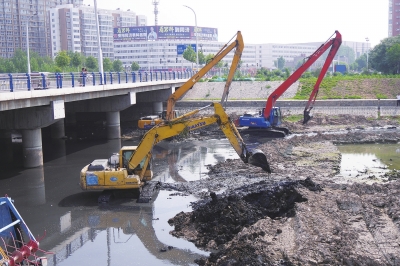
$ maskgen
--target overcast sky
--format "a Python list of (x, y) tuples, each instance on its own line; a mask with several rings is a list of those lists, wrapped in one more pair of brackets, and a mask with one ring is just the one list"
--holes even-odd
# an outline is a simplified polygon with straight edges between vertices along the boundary
[[(253, 44), (266, 43), (286, 43), (325, 42), (337, 29), (342, 35), (343, 40), (363, 42), (367, 36), (372, 46), (376, 45), (383, 39), (388, 37), (388, 0), (159, 0), (158, 11), (158, 25), (183, 25), (194, 26), (195, 22), (193, 11), (183, 6), (184, 4), (193, 8), (197, 16), (197, 26), (202, 27), (214, 27), (219, 29), (219, 41), (227, 43), (239, 29), (242, 33), (244, 42)], [(148, 19), (148, 25), (154, 25), (154, 7), (151, 0), (97, 0), (98, 8), (113, 9), (120, 8), (124, 10), (130, 9), (141, 15), (146, 15)], [(84, 0), (85, 4), (93, 5), (93, 0)]]

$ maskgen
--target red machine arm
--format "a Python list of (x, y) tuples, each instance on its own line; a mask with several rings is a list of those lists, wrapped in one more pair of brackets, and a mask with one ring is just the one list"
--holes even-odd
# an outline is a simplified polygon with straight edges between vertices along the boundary
[(326, 46), (325, 50), (331, 45), (332, 45), (331, 49), (323, 66), (319, 75), (316, 83), (313, 90), (310, 95), (309, 100), (304, 110), (304, 119), (303, 124), (305, 124), (311, 119), (310, 112), (313, 107), (314, 104), (318, 93), (319, 92), (319, 88), (323, 78), (324, 78), (326, 73), (336, 54), (342, 42), (341, 34), (337, 31), (336, 32), (336, 37), (332, 39), (324, 45), (328, 45)]
[[(327, 70), (341, 43), (341, 34), (337, 31), (335, 31), (336, 35), (336, 38), (331, 39), (320, 46), (313, 54), (309, 56), (307, 61), (301, 66), (271, 94), (267, 100), (266, 107), (263, 114), (266, 119), (269, 118), (271, 111), (277, 100), (292, 84), (298, 80), (301, 76), (330, 46), (332, 46), (331, 50), (324, 65), (323, 69), (319, 78), (318, 88)], [(313, 92), (311, 95), (316, 97), (318, 89), (314, 88)], [(325, 72), (322, 76), (322, 73), (325, 68)]]

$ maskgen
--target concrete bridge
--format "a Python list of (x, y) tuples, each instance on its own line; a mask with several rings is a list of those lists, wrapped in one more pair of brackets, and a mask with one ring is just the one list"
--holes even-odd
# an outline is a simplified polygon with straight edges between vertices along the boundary
[[(155, 113), (163, 110), (163, 102), (193, 74), (189, 72), (181, 73), (157, 72), (131, 74), (107, 73), (103, 76), (99, 73), (92, 73), (46, 74), (42, 73), (34, 75), (16, 74), (0, 77), (0, 137), (0, 150), (4, 151), (0, 159), (12, 160), (5, 155), (12, 146), (11, 134), (16, 131), (21, 133), (22, 137), (23, 165), (26, 169), (43, 165), (42, 138), (42, 128), (51, 127), (51, 138), (63, 138), (65, 134), (65, 125), (67, 121), (72, 124), (76, 123), (77, 117), (87, 113), (105, 113), (106, 119), (107, 139), (121, 138), (120, 123), (120, 111), (130, 109), (128, 116), (137, 117), (144, 114)], [(137, 106), (141, 106), (139, 111)]]

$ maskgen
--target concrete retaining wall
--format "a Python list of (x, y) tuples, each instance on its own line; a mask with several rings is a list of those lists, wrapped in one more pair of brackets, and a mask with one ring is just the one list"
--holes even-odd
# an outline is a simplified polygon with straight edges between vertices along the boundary
[[(352, 99), (350, 100), (330, 100), (316, 101), (313, 108), (312, 113), (315, 114), (319, 113), (329, 115), (349, 114), (352, 115), (360, 115), (377, 118), (380, 110), (380, 116), (395, 116), (400, 115), (400, 107), (396, 107), (396, 100), (392, 99), (378, 100), (379, 99), (364, 100)], [(228, 114), (236, 113), (237, 114), (242, 114), (246, 112), (257, 112), (261, 110), (265, 107), (266, 101), (262, 100), (258, 101), (228, 101), (225, 106)], [(302, 114), (307, 103), (307, 101), (286, 100), (276, 101), (276, 106), (280, 106), (284, 115)], [(176, 103), (176, 109), (186, 112), (203, 107), (212, 102), (210, 101), (181, 101)], [(212, 114), (213, 112), (212, 108), (205, 110), (205, 114)]]

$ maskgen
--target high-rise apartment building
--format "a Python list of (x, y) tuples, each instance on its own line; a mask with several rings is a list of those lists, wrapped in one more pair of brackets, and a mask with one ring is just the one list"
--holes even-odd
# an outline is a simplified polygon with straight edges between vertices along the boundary
[(389, 37), (396, 36), (400, 35), (400, 0), (389, 0), (389, 24), (388, 22), (389, 28), (389, 33), (388, 35)]
[[(86, 56), (93, 56), (98, 59), (98, 54), (97, 31), (94, 7), (74, 4), (59, 5), (49, 10), (49, 16), (51, 20), (51, 54), (54, 58), (58, 52), (63, 50), (75, 52), (79, 52)], [(114, 27), (126, 27), (137, 26), (138, 21), (142, 24), (147, 24), (147, 18), (144, 16), (136, 16), (135, 12), (129, 10), (125, 11), (119, 9), (113, 10), (98, 9), (99, 26), (102, 51), (104, 58), (109, 58), (114, 61), (114, 48), (113, 31)]]
[(0, 0), (0, 56), (4, 58), (9, 58), (13, 56), (16, 49), (26, 50), (26, 24), (28, 23), (29, 46), (30, 50), (38, 53), (39, 55), (44, 56), (51, 54), (50, 32), (50, 25), (47, 15), (46, 17), (47, 11), (61, 1), (66, 1), (64, 0)]
[(389, 4), (388, 19), (388, 37), (391, 37), (392, 35), (392, 26), (393, 28), (392, 21), (393, 5), (393, 0), (389, 0)]

